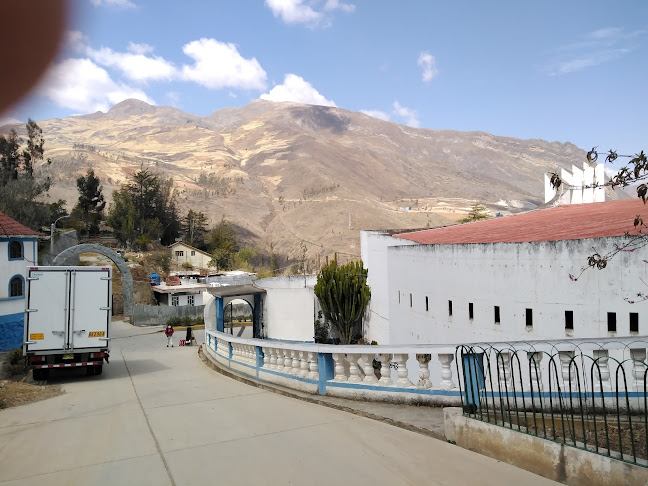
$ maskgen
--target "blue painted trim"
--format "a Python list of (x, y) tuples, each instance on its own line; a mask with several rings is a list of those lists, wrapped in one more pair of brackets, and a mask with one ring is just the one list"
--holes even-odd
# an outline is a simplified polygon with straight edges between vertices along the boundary
[(241, 362), (234, 359), (230, 359), (230, 368), (232, 362), (237, 364), (238, 365), (254, 369), (256, 369), (258, 375), (258, 370), (257, 366), (246, 363)]
[[(25, 260), (25, 251), (24, 244), (22, 240), (18, 238), (9, 238), (8, 241), (7, 249), (8, 253), (7, 252), (7, 257), (9, 261), (20, 261)], [(9, 255), (11, 255), (11, 245), (13, 242), (17, 242), (20, 244), (21, 248), (21, 254), (22, 256), (18, 258), (13, 258)]]
[(262, 347), (258, 346), (255, 346), (256, 356), (256, 377), (259, 378), (259, 373), (260, 369), (264, 366), (264, 358), (265, 356), (263, 352)]
[[(25, 292), (26, 288), (25, 283), (25, 279), (23, 275), (19, 274), (14, 274), (9, 280), (8, 287), (8, 291), (7, 295), (11, 297), (4, 299), (1, 300), (13, 300), (24, 299), (25, 297)], [(11, 282), (16, 278), (20, 278), (22, 282), (22, 295), (20, 296), (11, 296)]]
[(35, 237), (10, 237), (2, 236), (4, 237), (0, 237), (0, 242), (6, 242), (12, 240), (18, 240), (30, 242), (36, 242), (39, 240)]
[(319, 369), (318, 393), (321, 395), (326, 395), (327, 381), (334, 378), (334, 361), (331, 353), (318, 353), (318, 371)]
[[(551, 398), (556, 399), (560, 398), (577, 400), (581, 397), (585, 399), (599, 398), (616, 399), (616, 392), (612, 391), (600, 392), (583, 392), (579, 394), (578, 392), (533, 392), (527, 391), (514, 393), (510, 393), (495, 391), (492, 392), (488, 391), (480, 390), (479, 394), (482, 399), (490, 399), (493, 397), (496, 399), (512, 399), (524, 397), (537, 399), (544, 398)], [(644, 393), (639, 391), (627, 391), (628, 398), (644, 398)]]
[(263, 368), (262, 368), (258, 371), (261, 371), (278, 376), (279, 376), (310, 384), (318, 384), (318, 381), (306, 378), (299, 377), (294, 375), (280, 372)]
[(0, 302), (9, 301), (22, 300), (25, 298), (24, 295), (23, 296), (11, 297), (4, 298), (0, 298)]
[(358, 383), (338, 382), (328, 381), (327, 386), (340, 388), (359, 389), (388, 392), (400, 392), (420, 395), (437, 396), (461, 397), (461, 393), (459, 391), (447, 390), (435, 390), (412, 388), (403, 388), (387, 386), (375, 386)]
[(224, 332), (224, 316), (223, 297), (216, 297), (216, 317), (217, 331)]

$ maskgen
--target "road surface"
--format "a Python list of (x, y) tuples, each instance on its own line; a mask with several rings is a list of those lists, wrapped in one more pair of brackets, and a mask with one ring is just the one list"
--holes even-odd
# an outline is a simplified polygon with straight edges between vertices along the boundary
[[(51, 382), (64, 384), (65, 394), (45, 401), (0, 411), (0, 485), (42, 486), (103, 485), (325, 485), (448, 485), (557, 484), (536, 475), (462, 449), (457, 446), (362, 417), (277, 395), (229, 379), (205, 367), (197, 356), (197, 347), (166, 347), (166, 338), (154, 329), (141, 329), (117, 321), (113, 326), (112, 359), (100, 377), (86, 377), (77, 370), (65, 370), (52, 376)], [(184, 337), (184, 331), (177, 331), (176, 338)], [(195, 335), (202, 341), (202, 331)]]

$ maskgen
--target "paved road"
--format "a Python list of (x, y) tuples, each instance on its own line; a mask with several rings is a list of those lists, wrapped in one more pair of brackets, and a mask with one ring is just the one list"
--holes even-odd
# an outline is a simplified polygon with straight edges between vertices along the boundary
[(377, 485), (384, 484), (449, 485), (556, 484), (530, 473), (434, 439), (358, 416), (281, 396), (230, 380), (205, 367), (198, 358), (196, 347), (166, 348), (163, 334), (115, 322), (111, 365), (104, 366), (104, 375), (97, 377), (84, 377), (75, 372), (60, 374), (51, 381), (64, 384), (65, 394), (46, 401), (0, 411), (0, 484), (28, 486), (115, 485), (307, 485)]

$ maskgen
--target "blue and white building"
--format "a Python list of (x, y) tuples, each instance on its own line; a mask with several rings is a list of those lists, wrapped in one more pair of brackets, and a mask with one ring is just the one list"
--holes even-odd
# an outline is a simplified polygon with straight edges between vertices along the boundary
[(0, 211), (0, 352), (22, 347), (24, 327), (25, 293), (25, 284), (26, 268), (31, 265), (37, 265), (38, 259), (38, 233), (26, 227), (4, 214)]

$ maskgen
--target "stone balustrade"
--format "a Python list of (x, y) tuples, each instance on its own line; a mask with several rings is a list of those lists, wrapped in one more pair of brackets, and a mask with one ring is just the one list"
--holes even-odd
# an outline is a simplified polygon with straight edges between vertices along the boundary
[[(365, 400), (376, 400), (403, 403), (424, 403), (432, 405), (461, 405), (462, 394), (474, 387), (479, 388), (479, 393), (523, 400), (531, 396), (538, 397), (561, 393), (563, 397), (576, 393), (584, 393), (612, 399), (621, 385), (638, 404), (643, 396), (647, 373), (646, 354), (648, 343), (637, 339), (558, 341), (543, 341), (519, 343), (494, 343), (462, 346), (452, 345), (406, 345), (380, 346), (352, 345), (342, 346), (242, 338), (206, 329), (206, 350), (214, 359), (225, 366), (254, 378), (310, 393)], [(466, 358), (471, 353), (475, 363), (465, 375)], [(469, 376), (479, 368), (480, 378)]]
[(206, 329), (205, 350), (218, 362), (236, 371), (258, 379), (314, 394), (323, 394), (347, 398), (432, 404), (439, 405), (461, 405), (461, 398), (457, 382), (456, 371), (452, 368), (456, 346), (364, 346), (360, 345), (342, 346), (242, 338)]

